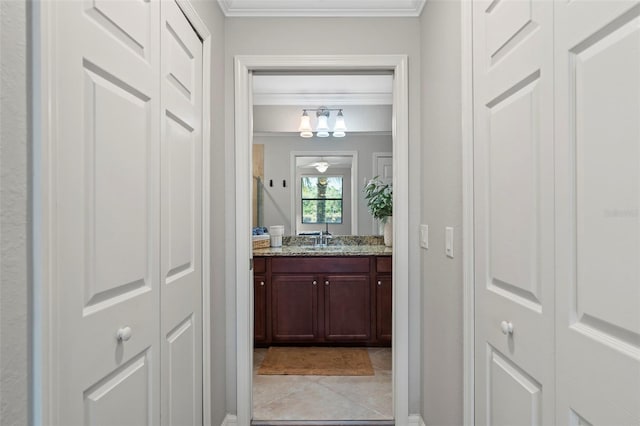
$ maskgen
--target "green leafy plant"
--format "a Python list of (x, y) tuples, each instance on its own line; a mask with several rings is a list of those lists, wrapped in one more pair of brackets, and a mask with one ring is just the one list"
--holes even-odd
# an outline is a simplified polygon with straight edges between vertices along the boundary
[(369, 211), (372, 216), (377, 219), (381, 219), (383, 223), (386, 222), (387, 217), (392, 216), (393, 206), (392, 188), (391, 184), (383, 183), (377, 175), (366, 184), (363, 190)]

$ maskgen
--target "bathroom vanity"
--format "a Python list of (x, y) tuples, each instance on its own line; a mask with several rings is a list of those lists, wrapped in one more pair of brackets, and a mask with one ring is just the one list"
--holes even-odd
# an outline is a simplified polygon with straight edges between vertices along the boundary
[(380, 245), (347, 245), (326, 247), (286, 246), (275, 249), (262, 249), (254, 251), (254, 346), (305, 344), (318, 345), (386, 346), (391, 345), (392, 315), (392, 264), (391, 249)]

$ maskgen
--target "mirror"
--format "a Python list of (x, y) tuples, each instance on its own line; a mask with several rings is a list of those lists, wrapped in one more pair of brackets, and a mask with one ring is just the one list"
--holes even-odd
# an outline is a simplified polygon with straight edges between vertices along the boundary
[[(254, 75), (253, 142), (253, 226), (285, 225), (284, 235), (295, 235), (328, 230), (332, 235), (379, 235), (381, 231), (376, 220), (369, 214), (362, 190), (367, 181), (377, 174), (390, 182), (392, 175), (391, 97), (392, 75)], [(309, 110), (311, 128), (316, 129), (317, 121), (316, 112), (310, 111), (321, 106), (342, 111), (347, 129), (344, 137), (317, 137), (315, 130), (312, 138), (300, 137), (299, 127), (304, 108)], [(328, 118), (329, 129), (334, 129), (337, 114), (333, 110)]]

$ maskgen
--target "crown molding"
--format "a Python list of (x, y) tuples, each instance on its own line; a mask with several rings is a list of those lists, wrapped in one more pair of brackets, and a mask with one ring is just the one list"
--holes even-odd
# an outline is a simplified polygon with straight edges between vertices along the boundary
[(288, 106), (286, 105), (301, 106), (334, 105), (347, 106), (360, 106), (391, 105), (393, 100), (391, 93), (378, 93), (356, 94), (352, 93), (348, 94), (311, 94), (307, 93), (303, 94), (261, 93), (254, 93), (253, 97), (254, 105), (267, 106)]
[(320, 2), (312, 0), (273, 0), (269, 1), (261, 0), (217, 0), (225, 16), (232, 17), (416, 17), (420, 16), (426, 0), (369, 0), (365, 2), (361, 0), (325, 0)]

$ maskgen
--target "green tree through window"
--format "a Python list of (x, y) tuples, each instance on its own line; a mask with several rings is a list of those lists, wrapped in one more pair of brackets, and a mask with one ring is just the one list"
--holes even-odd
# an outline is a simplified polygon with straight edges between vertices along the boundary
[(302, 198), (302, 224), (341, 224), (343, 220), (343, 178), (340, 176), (305, 176), (301, 178)]

